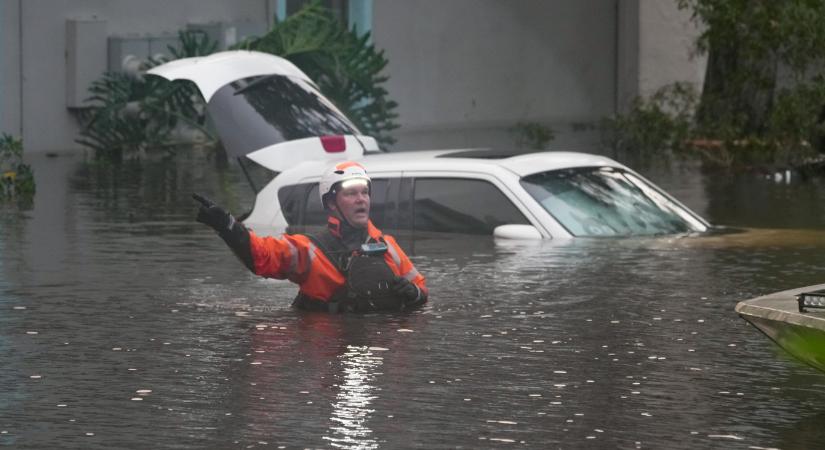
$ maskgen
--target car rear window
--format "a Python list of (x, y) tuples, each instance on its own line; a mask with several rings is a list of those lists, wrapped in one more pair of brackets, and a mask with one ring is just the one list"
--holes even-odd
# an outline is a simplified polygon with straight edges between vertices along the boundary
[(329, 135), (359, 135), (357, 128), (328, 100), (311, 84), (303, 80), (279, 75), (267, 75), (250, 77), (230, 83), (217, 90), (207, 105), (210, 117), (217, 128), (226, 149), (237, 157), (276, 143), (311, 137)]

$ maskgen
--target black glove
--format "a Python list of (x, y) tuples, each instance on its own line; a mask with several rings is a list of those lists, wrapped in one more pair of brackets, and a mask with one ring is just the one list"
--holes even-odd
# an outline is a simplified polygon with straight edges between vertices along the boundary
[(412, 303), (416, 303), (420, 297), (420, 291), (417, 286), (404, 277), (396, 276), (394, 280), (392, 288), (395, 293), (405, 299), (405, 303), (409, 304)]
[(211, 227), (220, 233), (226, 232), (231, 230), (235, 222), (234, 217), (228, 212), (207, 198), (196, 193), (193, 193), (192, 196), (200, 205), (196, 220)]
[(244, 264), (250, 271), (254, 272), (254, 265), (251, 253), (249, 233), (244, 225), (236, 221), (234, 217), (228, 212), (207, 198), (193, 192), (192, 197), (201, 204), (200, 205), (196, 220), (209, 226), (216, 230), (220, 236), (235, 254)]

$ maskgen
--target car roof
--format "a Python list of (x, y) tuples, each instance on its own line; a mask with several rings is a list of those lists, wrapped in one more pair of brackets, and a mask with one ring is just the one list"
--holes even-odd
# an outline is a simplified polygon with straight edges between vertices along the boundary
[[(488, 172), (496, 170), (505, 169), (520, 177), (546, 171), (580, 167), (601, 167), (605, 166), (627, 169), (625, 166), (607, 157), (587, 153), (552, 151), (527, 153), (484, 149), (449, 149), (447, 150), (429, 150), (382, 153), (369, 153), (359, 160), (371, 173), (401, 171), (468, 171)], [(299, 172), (302, 177), (318, 176), (334, 161), (315, 161), (306, 163), (285, 172)]]
[(196, 84), (207, 103), (220, 87), (237, 80), (253, 76), (260, 76), (277, 74), (301, 79), (313, 85), (315, 84), (309, 77), (290, 61), (272, 54), (256, 51), (237, 50), (216, 53), (206, 56), (184, 58), (167, 62), (148, 70), (147, 74), (160, 76), (172, 81), (180, 79), (189, 80)]

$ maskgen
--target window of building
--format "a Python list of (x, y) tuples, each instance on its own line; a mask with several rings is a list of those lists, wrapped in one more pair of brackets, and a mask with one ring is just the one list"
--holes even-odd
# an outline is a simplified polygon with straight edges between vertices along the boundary
[[(320, 4), (329, 9), (336, 18), (337, 18), (349, 29), (355, 28), (360, 36), (372, 30), (372, 9), (373, 0), (322, 0)], [(279, 20), (283, 20), (288, 16), (293, 14), (314, 0), (279, 0), (277, 15)]]

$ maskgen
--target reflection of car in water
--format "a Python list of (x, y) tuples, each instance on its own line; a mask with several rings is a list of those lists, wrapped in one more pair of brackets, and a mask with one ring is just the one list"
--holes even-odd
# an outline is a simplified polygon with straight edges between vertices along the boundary
[(710, 224), (638, 174), (607, 157), (579, 153), (545, 152), (522, 154), (484, 150), (450, 150), (381, 154), (374, 139), (361, 135), (355, 126), (323, 95), (306, 75), (287, 61), (272, 55), (245, 51), (229, 51), (205, 57), (176, 60), (148, 71), (171, 80), (184, 79), (196, 82), (207, 103), (207, 109), (229, 154), (236, 157), (248, 175), (251, 161), (278, 174), (261, 188), (249, 177), (257, 196), (254, 209), (243, 222), (257, 230), (322, 225), (326, 217), (316, 191), (321, 172), (334, 160), (359, 159), (373, 178), (371, 218), (378, 228), (496, 235), (517, 238), (562, 238), (580, 236), (622, 236), (669, 234), (707, 231)]

